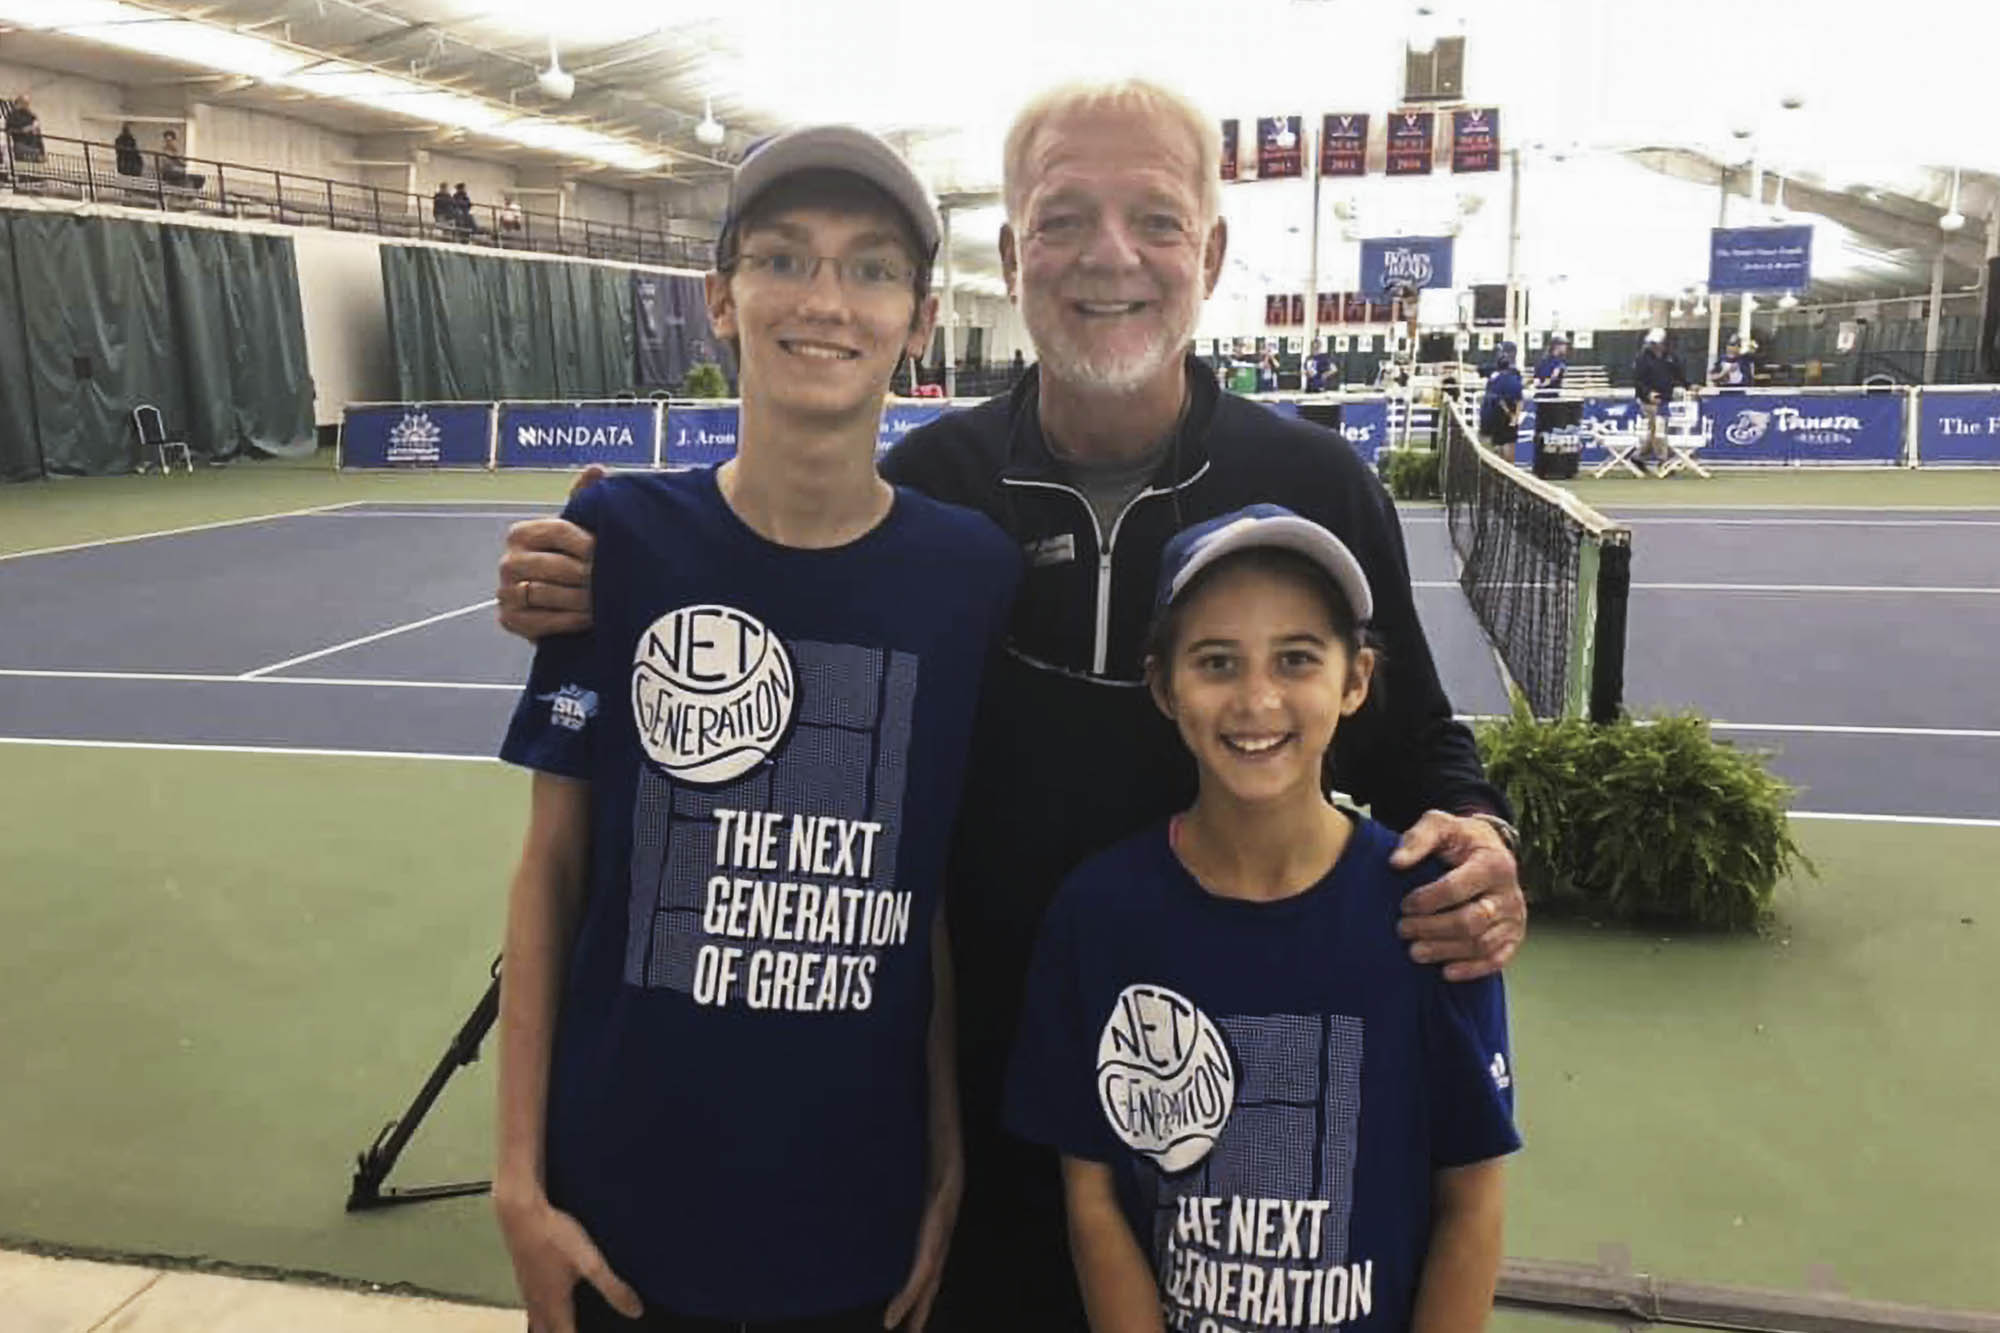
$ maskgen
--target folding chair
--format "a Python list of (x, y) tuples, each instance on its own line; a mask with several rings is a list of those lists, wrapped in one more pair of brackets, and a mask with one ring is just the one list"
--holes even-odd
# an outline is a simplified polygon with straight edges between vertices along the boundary
[(193, 473), (190, 448), (185, 441), (168, 437), (159, 410), (151, 404), (140, 404), (133, 409), (133, 417), (139, 437), (142, 456), (139, 469), (142, 473), (149, 466), (143, 456), (146, 449), (151, 449), (156, 457), (163, 477), (171, 471), (170, 452), (177, 450), (187, 472)]
[(1646, 441), (1646, 423), (1643, 417), (1635, 417), (1629, 425), (1606, 420), (1586, 424), (1595, 432), (1597, 441), (1605, 450), (1607, 458), (1591, 471), (1593, 478), (1602, 478), (1621, 467), (1636, 477), (1644, 478), (1646, 474), (1632, 458)]
[(1673, 403), (1669, 410), (1665, 441), (1671, 457), (1659, 468), (1659, 476), (1663, 478), (1685, 469), (1704, 479), (1711, 475), (1699, 462), (1695, 455), (1712, 439), (1713, 420), (1701, 417), (1698, 402), (1690, 399)]

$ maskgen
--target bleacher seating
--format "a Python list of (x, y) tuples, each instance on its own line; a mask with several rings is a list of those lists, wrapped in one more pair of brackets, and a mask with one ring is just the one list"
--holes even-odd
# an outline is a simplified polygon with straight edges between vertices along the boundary
[[(476, 206), (473, 229), (441, 224), (431, 218), (429, 197), (235, 163), (186, 159), (186, 180), (161, 179), (157, 152), (145, 152), (143, 175), (120, 174), (113, 144), (45, 135), (42, 159), (19, 163), (4, 136), (0, 136), (0, 191), (167, 211), (198, 211), (221, 216), (400, 237), (668, 266), (706, 268), (712, 261), (712, 242), (660, 230), (521, 211), (519, 230), (501, 230), (497, 202)], [(0, 99), (0, 118), (12, 105)]]

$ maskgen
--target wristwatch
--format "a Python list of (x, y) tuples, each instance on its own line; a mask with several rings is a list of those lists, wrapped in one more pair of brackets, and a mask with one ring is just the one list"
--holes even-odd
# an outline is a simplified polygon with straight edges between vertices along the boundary
[(1521, 840), (1519, 830), (1512, 824), (1496, 814), (1484, 811), (1471, 811), (1462, 816), (1488, 824), (1497, 832), (1510, 854), (1518, 856)]

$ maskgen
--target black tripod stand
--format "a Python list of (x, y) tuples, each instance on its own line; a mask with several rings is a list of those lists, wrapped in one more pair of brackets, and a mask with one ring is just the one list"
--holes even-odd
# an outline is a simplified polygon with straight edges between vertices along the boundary
[(454, 1072), (478, 1059), (480, 1044), (496, 1019), (499, 1005), (500, 959), (494, 959), (488, 988), (402, 1116), (388, 1123), (367, 1150), (359, 1154), (345, 1210), (352, 1212), (437, 1199), (475, 1195), (491, 1189), (490, 1180), (384, 1190), (381, 1185)]

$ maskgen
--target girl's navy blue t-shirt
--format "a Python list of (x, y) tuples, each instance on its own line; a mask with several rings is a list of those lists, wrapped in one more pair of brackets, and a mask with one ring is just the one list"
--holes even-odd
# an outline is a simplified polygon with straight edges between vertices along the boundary
[(1329, 875), (1304, 893), (1270, 903), (1214, 896), (1178, 862), (1163, 824), (1084, 863), (1064, 885), (1042, 925), (1009, 1081), (1007, 1115), (1012, 1131), (1070, 1156), (1111, 1164), (1128, 1222), (1154, 1265), (1169, 1329), (1407, 1328), (1430, 1239), (1433, 1172), (1514, 1152), (1512, 1067), (1501, 982), (1445, 983), (1438, 969), (1413, 964), (1395, 930), (1402, 897), (1438, 871), (1390, 869), (1395, 834), (1361, 817)]
[(564, 514), (595, 534), (593, 631), (541, 643), (501, 752), (510, 762), (592, 783), (589, 888), (564, 984), (549, 1085), (547, 1182), (552, 1202), (574, 1215), (650, 1308), (716, 1319), (785, 1320), (883, 1302), (902, 1286), (914, 1252), (927, 1164), (927, 1030), (932, 994), (931, 933), (978, 687), (1019, 577), (1020, 554), (984, 516), (899, 489), (886, 519), (852, 544), (818, 551), (775, 546), (747, 528), (722, 498), (714, 472), (620, 475), (583, 490)]

